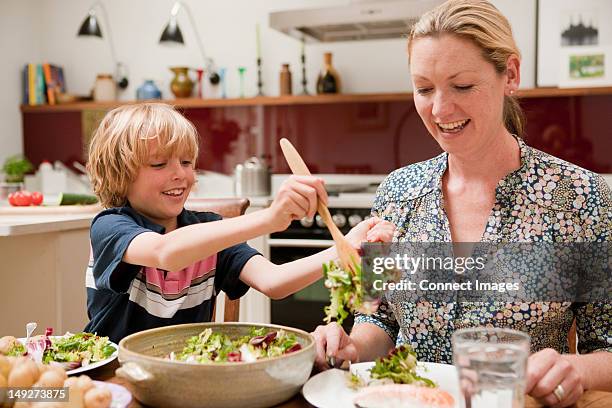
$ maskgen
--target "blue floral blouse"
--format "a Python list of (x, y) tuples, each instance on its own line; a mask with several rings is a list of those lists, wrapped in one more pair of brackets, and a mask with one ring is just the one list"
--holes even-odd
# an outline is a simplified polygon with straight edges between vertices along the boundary
[[(569, 353), (567, 338), (572, 322), (576, 317), (579, 352), (612, 351), (612, 303), (538, 302), (534, 303), (466, 302), (443, 303), (427, 302), (412, 303), (384, 298), (378, 311), (372, 315), (357, 314), (355, 324), (372, 323), (382, 328), (397, 345), (407, 343), (413, 346), (420, 361), (452, 363), (451, 336), (456, 329), (481, 326), (510, 328), (527, 332), (531, 337), (532, 352), (551, 347), (562, 353)], [(517, 139), (521, 153), (521, 167), (500, 181), (496, 189), (496, 200), (480, 242), (612, 242), (612, 193), (603, 178), (594, 173), (527, 146), (521, 139)], [(435, 158), (398, 169), (389, 175), (379, 187), (372, 213), (393, 223), (397, 228), (394, 242), (452, 242), (449, 221), (444, 210), (441, 181), (447, 166), (447, 154), (443, 153)]]

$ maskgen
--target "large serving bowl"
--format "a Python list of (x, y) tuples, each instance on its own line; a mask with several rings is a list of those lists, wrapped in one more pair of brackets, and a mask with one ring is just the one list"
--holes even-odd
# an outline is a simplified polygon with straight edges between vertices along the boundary
[[(135, 398), (147, 405), (167, 408), (213, 407), (218, 408), (229, 407), (265, 407), (275, 405), (287, 400), (297, 393), (310, 375), (315, 357), (314, 340), (311, 335), (301, 330), (276, 325), (243, 323), (195, 323), (152, 329), (136, 333), (126, 337), (120, 341), (118, 358), (121, 366), (117, 371), (117, 375), (126, 379), (132, 384)], [(302, 346), (301, 350), (277, 357), (264, 359), (248, 363), (187, 363), (165, 359), (172, 351), (181, 351), (189, 337), (197, 335), (207, 328), (231, 336), (248, 335), (251, 327), (264, 327), (275, 330), (282, 329), (295, 335)]]

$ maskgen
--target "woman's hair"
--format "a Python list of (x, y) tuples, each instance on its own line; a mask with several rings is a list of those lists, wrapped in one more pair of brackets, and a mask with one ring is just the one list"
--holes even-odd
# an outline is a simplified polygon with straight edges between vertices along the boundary
[[(456, 35), (471, 41), (482, 50), (482, 55), (486, 61), (490, 62), (499, 74), (505, 73), (507, 61), (511, 55), (515, 55), (520, 59), (520, 52), (515, 42), (510, 24), (504, 15), (500, 13), (498, 9), (487, 0), (449, 0), (423, 15), (413, 27), (408, 39), (408, 50), (410, 55), (414, 41), (420, 38), (448, 34)], [(505, 127), (512, 133), (522, 137), (524, 131), (524, 115), (515, 97), (505, 96), (503, 114)]]
[(94, 191), (105, 208), (118, 207), (126, 204), (128, 187), (134, 181), (140, 167), (146, 164), (149, 159), (150, 140), (156, 139), (158, 143), (158, 154), (172, 156), (188, 156), (194, 164), (198, 155), (198, 134), (192, 123), (170, 105), (159, 103), (142, 103), (125, 105), (114, 109), (107, 113), (94, 133), (89, 148), (89, 154), (87, 166)]

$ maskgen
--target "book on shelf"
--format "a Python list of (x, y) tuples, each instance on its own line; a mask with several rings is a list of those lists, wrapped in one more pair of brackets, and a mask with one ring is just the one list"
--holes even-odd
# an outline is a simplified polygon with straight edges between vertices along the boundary
[(22, 80), (23, 92), (22, 103), (33, 106), (46, 104), (53, 105), (57, 104), (57, 94), (65, 92), (65, 84), (63, 70), (61, 66), (46, 63), (38, 64), (29, 63), (25, 65), (22, 74)]

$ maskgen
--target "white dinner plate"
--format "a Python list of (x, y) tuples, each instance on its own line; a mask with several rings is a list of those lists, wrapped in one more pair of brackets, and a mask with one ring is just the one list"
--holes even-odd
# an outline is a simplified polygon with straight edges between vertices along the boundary
[[(114, 343), (109, 341), (110, 344), (115, 348), (115, 352), (109, 357), (103, 360), (94, 363), (90, 363), (90, 364), (86, 366), (82, 366), (72, 370), (68, 370), (67, 373), (69, 375), (77, 374), (91, 370), (107, 364), (111, 362), (117, 358), (118, 352), (118, 345)], [(24, 344), (26, 339), (27, 338), (18, 338), (17, 340)], [(51, 335), (53, 336), (49, 336), (51, 339), (65, 337), (63, 336), (55, 336)]]
[[(354, 408), (352, 401), (357, 392), (348, 387), (347, 382), (348, 371), (336, 369), (330, 369), (314, 376), (307, 381), (302, 390), (305, 399), (311, 404), (319, 408)], [(459, 407), (460, 394), (456, 367), (450, 365), (424, 362), (418, 363), (417, 374), (435, 381), (439, 388), (449, 393), (454, 397), (456, 406)], [(351, 365), (351, 372), (356, 372), (364, 378), (369, 378), (369, 369), (375, 364), (372, 362), (358, 363)]]

